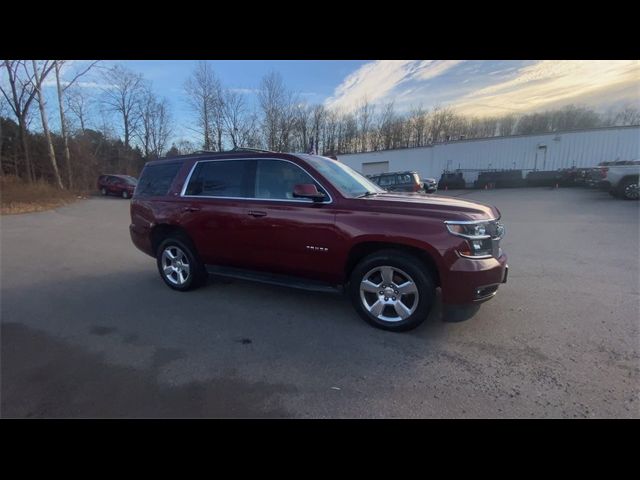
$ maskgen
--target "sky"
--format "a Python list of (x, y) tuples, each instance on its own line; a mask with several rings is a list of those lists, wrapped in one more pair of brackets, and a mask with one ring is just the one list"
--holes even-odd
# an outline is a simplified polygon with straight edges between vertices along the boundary
[[(608, 60), (601, 61), (523, 60), (389, 60), (367, 61), (323, 60), (299, 61), (295, 60), (217, 61), (208, 61), (224, 85), (245, 94), (249, 104), (255, 104), (257, 88), (263, 75), (273, 71), (280, 73), (288, 87), (309, 103), (321, 103), (330, 108), (352, 112), (365, 98), (376, 105), (393, 101), (397, 112), (406, 112), (416, 107), (431, 108), (438, 105), (454, 107), (459, 113), (483, 117), (511, 113), (523, 113), (575, 104), (590, 106), (602, 111), (628, 104), (640, 105), (640, 61)], [(193, 115), (185, 101), (183, 84), (198, 62), (189, 60), (101, 61), (103, 67), (118, 63), (144, 75), (152, 84), (154, 91), (169, 100), (177, 126), (176, 137), (192, 137), (192, 131), (187, 128), (193, 123)], [(83, 79), (84, 88), (97, 89), (102, 83), (96, 70), (92, 75)], [(74, 70), (82, 67), (83, 61), (73, 61), (66, 70), (65, 75), (71, 75)]]

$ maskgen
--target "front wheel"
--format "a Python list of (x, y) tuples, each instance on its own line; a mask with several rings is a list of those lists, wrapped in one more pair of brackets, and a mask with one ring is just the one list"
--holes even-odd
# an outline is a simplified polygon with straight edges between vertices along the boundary
[(354, 269), (351, 275), (349, 289), (352, 302), (356, 310), (365, 321), (378, 328), (393, 331), (407, 331), (415, 328), (425, 321), (433, 305), (435, 296), (435, 286), (431, 277), (418, 258), (403, 252), (391, 250), (385, 250), (367, 256)]

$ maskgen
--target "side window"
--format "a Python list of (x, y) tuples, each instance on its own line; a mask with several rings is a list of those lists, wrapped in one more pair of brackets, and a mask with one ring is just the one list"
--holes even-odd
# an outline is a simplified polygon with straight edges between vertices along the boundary
[(326, 194), (318, 184), (306, 172), (296, 165), (289, 162), (277, 160), (258, 160), (257, 164), (255, 188), (255, 197), (264, 199), (301, 200), (293, 197), (293, 189), (296, 184), (315, 184), (318, 190)]
[(385, 186), (390, 186), (395, 184), (394, 179), (395, 178), (391, 175), (387, 175), (381, 177), (380, 185), (384, 187)]
[(135, 197), (145, 197), (166, 195), (181, 165), (178, 162), (173, 164), (154, 165), (145, 167), (143, 171), (135, 191)]
[(224, 197), (253, 198), (253, 173), (255, 161), (247, 160), (221, 160), (219, 161), (208, 161), (199, 163), (191, 176), (185, 195)]

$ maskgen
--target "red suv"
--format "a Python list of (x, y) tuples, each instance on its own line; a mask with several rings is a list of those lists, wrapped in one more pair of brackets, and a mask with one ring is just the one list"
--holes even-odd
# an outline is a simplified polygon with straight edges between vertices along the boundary
[(105, 196), (111, 194), (121, 196), (126, 199), (132, 197), (137, 183), (137, 179), (127, 175), (118, 175), (111, 174), (107, 175), (101, 175), (98, 179), (97, 186), (102, 195)]
[(494, 207), (452, 198), (408, 193), (388, 193), (342, 163), (320, 156), (249, 150), (219, 153), (201, 153), (146, 163), (131, 204), (130, 236), (138, 248), (156, 259), (161, 278), (173, 290), (186, 291), (201, 285), (209, 273), (315, 290), (347, 291), (356, 310), (370, 324), (383, 329), (398, 331), (412, 329), (424, 321), (433, 305), (436, 288), (441, 288), (443, 302), (447, 304), (466, 304), (486, 301), (495, 295), (500, 284), (507, 282), (507, 257), (499, 246), (504, 232), (499, 211)]

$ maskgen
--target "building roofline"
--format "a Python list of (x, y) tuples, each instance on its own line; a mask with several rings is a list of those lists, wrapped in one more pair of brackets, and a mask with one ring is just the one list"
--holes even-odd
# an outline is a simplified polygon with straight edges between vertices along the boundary
[(425, 148), (432, 148), (436, 146), (443, 145), (463, 143), (479, 141), (498, 140), (527, 137), (542, 136), (555, 136), (568, 133), (577, 133), (595, 131), (621, 129), (629, 129), (640, 128), (640, 125), (628, 125), (626, 126), (615, 126), (597, 127), (586, 129), (567, 130), (552, 132), (529, 134), (496, 136), (475, 138), (467, 138), (459, 140), (453, 140), (434, 143), (427, 145), (412, 147), (406, 147), (371, 151), (340, 154), (336, 155), (339, 157), (343, 157), (357, 155), (406, 150), (413, 150)]

